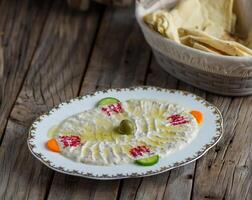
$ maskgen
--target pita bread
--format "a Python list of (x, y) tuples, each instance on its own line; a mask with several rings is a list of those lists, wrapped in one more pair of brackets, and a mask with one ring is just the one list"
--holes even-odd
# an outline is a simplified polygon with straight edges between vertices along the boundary
[(193, 48), (207, 52), (212, 53), (219, 55), (226, 55), (225, 53), (218, 50), (206, 44), (201, 43), (196, 41), (191, 38), (191, 36), (187, 35), (188, 36), (184, 36), (179, 39), (181, 39), (181, 43), (187, 46), (189, 46)]
[(217, 50), (213, 48), (202, 44), (198, 42), (193, 42), (192, 47), (196, 49), (211, 53), (217, 55), (224, 55), (224, 54)]
[(220, 38), (225, 31), (230, 32), (232, 32), (233, 22), (234, 24), (233, 13), (233, 7), (234, 1), (232, 0), (218, 0), (218, 2), (211, 0), (200, 0), (202, 7), (203, 12), (207, 14), (207, 15), (208, 20), (212, 23), (209, 23), (208, 27), (207, 25), (204, 31), (205, 32), (215, 37), (216, 37)]
[[(179, 43), (181, 43), (180, 42), (177, 30), (180, 27), (193, 28), (191, 27), (202, 28), (205, 26), (204, 23), (206, 20), (200, 4), (199, 0), (187, 0), (185, 1), (180, 1), (175, 8), (170, 11), (166, 10), (160, 10), (147, 15), (143, 18), (144, 22), (150, 27), (162, 35)], [(194, 12), (191, 12), (193, 8)]]
[(162, 35), (179, 43), (180, 43), (180, 41), (177, 30), (177, 27), (175, 27), (172, 17), (168, 12), (160, 10), (160, 11), (155, 12), (144, 16), (144, 20), (148, 25), (150, 27), (154, 30)]
[(202, 9), (202, 8), (201, 4), (199, 0), (188, 0), (184, 1), (180, 1), (175, 8), (170, 11), (170, 13), (174, 21), (174, 23), (177, 28), (181, 27), (190, 28), (194, 28), (203, 29), (207, 20), (207, 16)]
[[(165, 17), (169, 24), (173, 23), (175, 29), (180, 27), (185, 28), (193, 28), (203, 30), (208, 33), (216, 37), (220, 37), (226, 31), (231, 32), (233, 26), (234, 20), (233, 11), (232, 13), (233, 7), (233, 0), (218, 0), (218, 2), (211, 0), (185, 0), (179, 2), (176, 7), (169, 11), (168, 10), (158, 11), (146, 16), (144, 20), (147, 24), (151, 24), (158, 29), (157, 25), (158, 26), (163, 26), (158, 23), (155, 24), (155, 21), (161, 16)], [(169, 14), (169, 16), (166, 15)], [(166, 28), (169, 29), (169, 27)]]
[(180, 28), (179, 30), (179, 34), (182, 36), (188, 36), (189, 39), (193, 41), (199, 42), (210, 46), (213, 48), (214, 48), (231, 56), (247, 56), (252, 55), (252, 50), (251, 50), (244, 46), (234, 41), (227, 41), (216, 38), (209, 35), (201, 31), (189, 29), (184, 29)]
[(252, 50), (243, 45), (244, 44), (252, 48), (252, 32), (247, 41), (243, 41), (234, 35), (237, 20), (233, 10), (234, 0), (218, 0), (218, 2), (211, 0), (181, 0), (171, 11), (165, 10), (157, 11), (146, 16), (144, 18), (145, 23), (163, 36), (188, 46), (208, 52), (233, 56), (252, 56)]

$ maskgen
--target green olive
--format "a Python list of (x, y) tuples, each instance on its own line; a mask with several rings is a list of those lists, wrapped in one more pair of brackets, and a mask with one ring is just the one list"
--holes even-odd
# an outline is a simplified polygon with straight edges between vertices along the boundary
[(118, 130), (120, 134), (129, 135), (134, 134), (136, 128), (135, 123), (127, 119), (123, 120), (122, 120), (119, 126)]

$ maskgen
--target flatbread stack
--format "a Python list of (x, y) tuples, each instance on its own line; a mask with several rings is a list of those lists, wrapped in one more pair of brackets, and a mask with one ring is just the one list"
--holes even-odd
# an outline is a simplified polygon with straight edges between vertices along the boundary
[(199, 50), (218, 55), (237, 56), (252, 56), (252, 31), (248, 34), (248, 38), (244, 40), (240, 39), (235, 33), (236, 21), (236, 16), (233, 10), (234, 0), (220, 0), (216, 1), (212, 0), (181, 0), (177, 5), (177, 6), (170, 10), (159, 10), (144, 16), (143, 20), (149, 27), (163, 36), (176, 42)]

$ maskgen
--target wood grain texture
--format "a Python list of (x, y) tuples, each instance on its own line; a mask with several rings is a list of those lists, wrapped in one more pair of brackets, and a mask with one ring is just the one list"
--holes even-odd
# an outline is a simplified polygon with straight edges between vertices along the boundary
[[(0, 44), (0, 80), (2, 83), (3, 79), (3, 77), (4, 73), (3, 75), (4, 71), (4, 61), (3, 52), (3, 48)], [(1, 40), (1, 35), (0, 37), (0, 42)], [(0, 43), (1, 45), (1, 41)], [(2, 84), (1, 85), (2, 87)]]
[(90, 5), (90, 0), (67, 0), (68, 5), (75, 9), (78, 9), (84, 11), (88, 10)]
[(129, 9), (123, 8), (109, 8), (103, 17), (98, 37), (95, 44), (94, 52), (91, 56), (89, 68), (84, 79), (80, 94), (84, 94), (88, 92), (93, 91), (98, 88), (121, 87), (126, 87), (134, 85), (140, 85), (144, 84), (147, 67), (150, 57), (150, 50), (148, 46), (145, 42), (135, 21), (133, 8)]
[(53, 180), (52, 186), (49, 192), (49, 196), (48, 199), (69, 199), (73, 200), (84, 199), (86, 200), (91, 199), (103, 200), (104, 199), (114, 199), (117, 195), (118, 188), (119, 184), (114, 184), (117, 182), (115, 181), (99, 181), (88, 179), (78, 177), (70, 176), (58, 173), (56, 173)]
[(44, 26), (44, 22), (47, 16), (50, 5), (49, 1), (39, 2), (24, 0), (25, 1), (2, 0), (0, 4), (0, 11), (1, 15), (0, 20), (0, 31), (2, 34), (0, 37), (0, 67), (2, 76), (0, 86), (0, 141), (7, 122), (8, 117), (22, 85), (23, 81), (30, 66), (30, 63), (37, 45), (42, 30)]
[[(90, 61), (80, 93), (81, 95), (100, 89), (112, 87), (124, 87), (142, 84), (144, 83), (146, 73), (149, 62), (150, 50), (142, 37), (139, 29), (134, 19), (133, 7), (131, 10), (120, 8), (122, 9), (107, 8), (107, 9), (103, 17), (98, 35)], [(52, 200), (56, 198), (63, 199), (80, 199), (115, 200), (117, 197), (119, 189), (120, 180), (108, 181), (97, 181), (80, 178), (72, 177), (65, 179), (63, 174), (56, 173), (51, 188), (48, 199)], [(74, 186), (71, 185), (72, 181), (74, 181)], [(59, 187), (58, 182), (62, 182)], [(62, 193), (58, 192), (60, 191), (65, 191)]]
[(201, 159), (199, 160), (196, 171), (193, 195), (193, 199), (232, 199), (247, 200), (252, 199), (252, 170), (251, 172), (252, 166), (252, 136), (251, 134), (252, 126), (251, 122), (252, 118), (252, 106), (252, 97), (238, 98), (219, 97), (212, 95), (210, 97), (213, 102), (222, 110), (224, 118), (224, 135), (220, 142)]
[(108, 5), (123, 6), (128, 6), (132, 4), (134, 2), (131, 0), (67, 0), (68, 5), (73, 8), (76, 9), (78, 9), (84, 11), (88, 9), (91, 2), (92, 1)]
[(99, 9), (93, 9), (87, 13), (75, 13), (69, 10), (65, 4), (59, 0), (54, 1), (47, 20), (35, 53), (31, 62), (31, 66), (26, 79), (9, 118), (2, 144), (2, 151), (0, 163), (0, 199), (43, 199), (47, 197), (47, 193), (50, 187), (53, 171), (46, 167), (32, 156), (29, 151), (26, 144), (27, 134), (28, 129), (34, 119), (44, 112), (49, 110), (53, 106), (61, 102), (72, 98), (78, 94), (79, 89), (91, 49), (98, 23), (100, 14)]

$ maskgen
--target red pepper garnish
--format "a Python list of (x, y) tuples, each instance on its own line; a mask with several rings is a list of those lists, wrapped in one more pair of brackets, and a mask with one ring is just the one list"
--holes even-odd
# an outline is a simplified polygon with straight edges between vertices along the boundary
[(134, 148), (133, 148), (129, 151), (132, 156), (135, 157), (142, 156), (147, 153), (150, 153), (150, 149), (144, 145), (140, 146), (138, 146)]
[(59, 136), (60, 142), (62, 142), (64, 146), (64, 148), (69, 147), (75, 147), (81, 144), (81, 140), (79, 136)]
[(122, 113), (123, 111), (122, 105), (120, 101), (119, 103), (109, 105), (105, 107), (103, 107), (100, 109), (104, 112), (109, 116), (111, 116), (112, 113)]
[(184, 116), (177, 114), (173, 115), (172, 115), (167, 118), (167, 119), (171, 125), (175, 126), (176, 125), (184, 124), (189, 122)]

